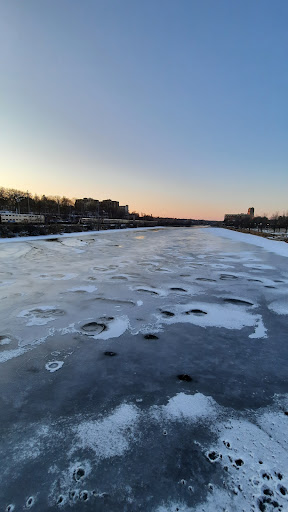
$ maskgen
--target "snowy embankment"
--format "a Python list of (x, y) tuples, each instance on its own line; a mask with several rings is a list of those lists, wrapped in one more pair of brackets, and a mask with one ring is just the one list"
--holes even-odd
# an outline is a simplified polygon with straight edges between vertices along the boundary
[(256, 235), (243, 233), (230, 230), (222, 228), (205, 228), (205, 232), (208, 232), (212, 234), (233, 240), (237, 242), (242, 242), (251, 244), (256, 246), (261, 247), (269, 252), (271, 252), (280, 256), (288, 257), (288, 244), (285, 242), (272, 240), (265, 238), (260, 237)]
[[(93, 236), (106, 233), (118, 233), (126, 230), (122, 230), (108, 229), (106, 230), (77, 232), (69, 233), (44, 235), (34, 236), (21, 237), (9, 238), (0, 238), (0, 243), (12, 243), (21, 242), (42, 240), (62, 238), (67, 238), (89, 236), (93, 235)], [(127, 232), (131, 232), (136, 231), (166, 229), (163, 227), (158, 227), (152, 226), (154, 227), (127, 228)]]

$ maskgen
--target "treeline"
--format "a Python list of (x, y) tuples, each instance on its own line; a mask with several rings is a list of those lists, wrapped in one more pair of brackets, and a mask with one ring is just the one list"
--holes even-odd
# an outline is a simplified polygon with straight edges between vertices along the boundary
[(0, 210), (15, 211), (22, 213), (28, 213), (32, 212), (36, 214), (69, 215), (74, 207), (74, 201), (64, 196), (63, 197), (55, 196), (48, 196), (42, 195), (41, 197), (36, 194), (35, 195), (15, 189), (10, 189), (2, 187), (0, 189)]
[(288, 228), (288, 213), (280, 215), (277, 213), (268, 218), (267, 216), (259, 216), (252, 218), (248, 216), (236, 218), (232, 221), (228, 220), (224, 222), (228, 226), (232, 226), (238, 229), (249, 229), (247, 230), (255, 229), (261, 232), (268, 230), (273, 230), (274, 232), (284, 230), (287, 234)]
[(0, 210), (5, 211), (11, 211), (24, 214), (29, 213), (40, 214), (44, 215), (48, 218), (52, 216), (66, 218), (72, 220), (73, 216), (92, 217), (98, 216), (112, 218), (126, 218), (128, 214), (128, 207), (119, 206), (119, 202), (109, 200), (99, 201), (92, 198), (74, 199), (72, 200), (64, 196), (59, 196), (33, 195), (28, 192), (24, 192), (16, 189), (10, 189), (2, 187), (0, 190)]

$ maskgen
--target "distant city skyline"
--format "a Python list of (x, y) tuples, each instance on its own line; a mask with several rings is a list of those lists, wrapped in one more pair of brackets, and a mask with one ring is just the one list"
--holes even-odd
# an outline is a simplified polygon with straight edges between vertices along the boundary
[(287, 211), (288, 159), (287, 128), (287, 68), (288, 34), (286, 25), (288, 6), (286, 0), (252, 2), (248, 0), (233, 3), (229, 0), (183, 0), (177, 3), (171, 0), (137, 2), (133, 0), (35, 1), (11, 0), (0, 5), (0, 63), (1, 67), (0, 122), (0, 186), (28, 190), (33, 194), (64, 195), (70, 198), (92, 197), (101, 200), (110, 198), (129, 205), (130, 210), (166, 217), (224, 220), (224, 214), (245, 211), (252, 203), (258, 215)]

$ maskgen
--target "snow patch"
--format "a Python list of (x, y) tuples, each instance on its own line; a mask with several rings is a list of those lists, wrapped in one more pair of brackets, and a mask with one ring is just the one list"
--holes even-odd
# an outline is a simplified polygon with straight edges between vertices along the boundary
[(124, 403), (115, 409), (113, 413), (103, 419), (94, 421), (82, 421), (75, 430), (77, 440), (72, 449), (72, 452), (79, 448), (90, 449), (94, 452), (97, 458), (102, 459), (123, 455), (129, 449), (130, 445), (135, 440), (134, 431), (140, 416), (139, 409), (134, 405)]
[(26, 349), (22, 348), (18, 348), (16, 349), (10, 350), (6, 350), (0, 353), (0, 363), (3, 363), (9, 360), (22, 355), (26, 352)]
[(11, 343), (11, 339), (7, 337), (3, 337), (5, 338), (1, 338), (0, 344), (1, 346), (8, 345)]
[(267, 330), (264, 325), (262, 318), (259, 314), (259, 317), (255, 325), (255, 329), (254, 333), (250, 334), (249, 337), (250, 338), (260, 339), (263, 338), (267, 338)]
[(222, 305), (222, 304), (198, 302), (194, 302), (192, 303), (177, 305), (174, 310), (175, 316), (167, 318), (157, 315), (159, 322), (168, 324), (186, 322), (203, 327), (223, 327), (227, 329), (241, 329), (245, 327), (256, 327), (253, 337), (263, 337), (265, 328), (264, 327), (261, 315), (256, 315), (246, 311), (246, 307), (229, 304)]
[(177, 421), (182, 421), (187, 420), (190, 422), (196, 422), (203, 419), (212, 418), (216, 416), (216, 402), (211, 398), (199, 393), (193, 395), (189, 395), (184, 393), (178, 393), (177, 395), (168, 400), (168, 404), (164, 406), (156, 406), (151, 408), (151, 413), (155, 420), (162, 418), (166, 420)]

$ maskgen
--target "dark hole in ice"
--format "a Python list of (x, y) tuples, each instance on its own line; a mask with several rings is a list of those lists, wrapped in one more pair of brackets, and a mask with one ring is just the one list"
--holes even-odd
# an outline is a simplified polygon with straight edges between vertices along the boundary
[(14, 510), (14, 506), (11, 504), (7, 506), (6, 511), (7, 512), (12, 512)]
[(238, 459), (236, 460), (235, 461), (236, 465), (238, 466), (242, 466), (244, 463), (242, 459)]
[(263, 494), (265, 494), (267, 496), (273, 496), (274, 494), (272, 490), (267, 487), (263, 489)]
[(49, 238), (51, 239), (47, 239), (44, 241), (49, 242), (59, 242), (59, 239), (57, 238)]
[(179, 374), (177, 377), (178, 379), (182, 381), (189, 382), (193, 381), (192, 377), (190, 375), (186, 374)]
[(58, 498), (57, 503), (58, 504), (64, 503), (63, 502), (64, 498), (63, 497), (61, 494)]
[(224, 302), (239, 305), (246, 305), (253, 306), (253, 303), (244, 300), (231, 298), (226, 298), (225, 297)]
[(213, 451), (211, 452), (209, 452), (208, 455), (209, 460), (214, 461), (218, 459), (219, 458), (219, 454), (217, 452)]
[(258, 505), (259, 509), (261, 512), (265, 512), (266, 508), (265, 504), (263, 503), (262, 499), (258, 499)]
[(288, 415), (288, 411), (284, 411), (284, 413), (287, 417)]
[(259, 460), (259, 464), (263, 464), (263, 461), (261, 460)]
[(254, 279), (251, 278), (247, 280), (253, 282), (258, 282), (262, 283), (262, 281), (258, 279)]
[(167, 317), (171, 317), (175, 316), (174, 313), (164, 310), (166, 311), (161, 311), (162, 314)]
[(81, 467), (80, 467), (76, 469), (75, 470), (73, 474), (73, 476), (76, 481), (80, 481), (85, 475), (85, 470)]
[(279, 480), (282, 480), (283, 476), (281, 473), (275, 473)]
[(231, 445), (230, 444), (228, 441), (223, 441), (223, 444), (228, 448), (230, 448)]
[(77, 494), (75, 490), (71, 490), (73, 491), (70, 491), (69, 496), (70, 499), (74, 501), (75, 500), (77, 499)]
[(230, 274), (232, 275), (228, 274), (221, 274), (220, 277), (221, 280), (231, 280), (238, 279), (238, 277), (234, 275)]
[(105, 324), (95, 322), (91, 322), (86, 324), (84, 324), (81, 329), (87, 332), (90, 332), (94, 334), (99, 334), (106, 330), (107, 328)]
[(279, 503), (277, 501), (273, 501), (270, 497), (266, 497), (265, 495), (265, 497), (258, 499), (258, 506), (260, 511), (263, 512), (261, 511), (271, 510), (271, 507), (267, 508), (265, 504), (273, 505), (271, 506), (274, 508), (275, 508), (279, 507)]
[(144, 335), (144, 338), (150, 340), (154, 340), (159, 339), (157, 335), (151, 334), (148, 334)]
[(117, 355), (118, 354), (112, 351), (105, 351), (104, 354), (106, 356), (110, 356), (112, 357)]
[(170, 288), (171, 291), (175, 291), (186, 292), (188, 291), (184, 289), (179, 287), (180, 288), (176, 287), (174, 287)]
[(287, 490), (284, 486), (280, 486), (279, 489), (280, 493), (285, 496), (286, 496), (287, 492)]
[(80, 499), (84, 501), (87, 501), (88, 499), (88, 492), (86, 491), (82, 491), (80, 495)]
[(34, 502), (33, 497), (29, 497), (27, 500), (26, 505), (29, 509), (33, 504)]
[(207, 314), (208, 313), (199, 309), (193, 309), (186, 312), (187, 315), (192, 314), (199, 316), (202, 316)]
[(265, 285), (265, 288), (273, 289), (277, 288), (275, 286)]
[(270, 475), (268, 473), (264, 472), (262, 475), (262, 478), (266, 480), (270, 480)]

